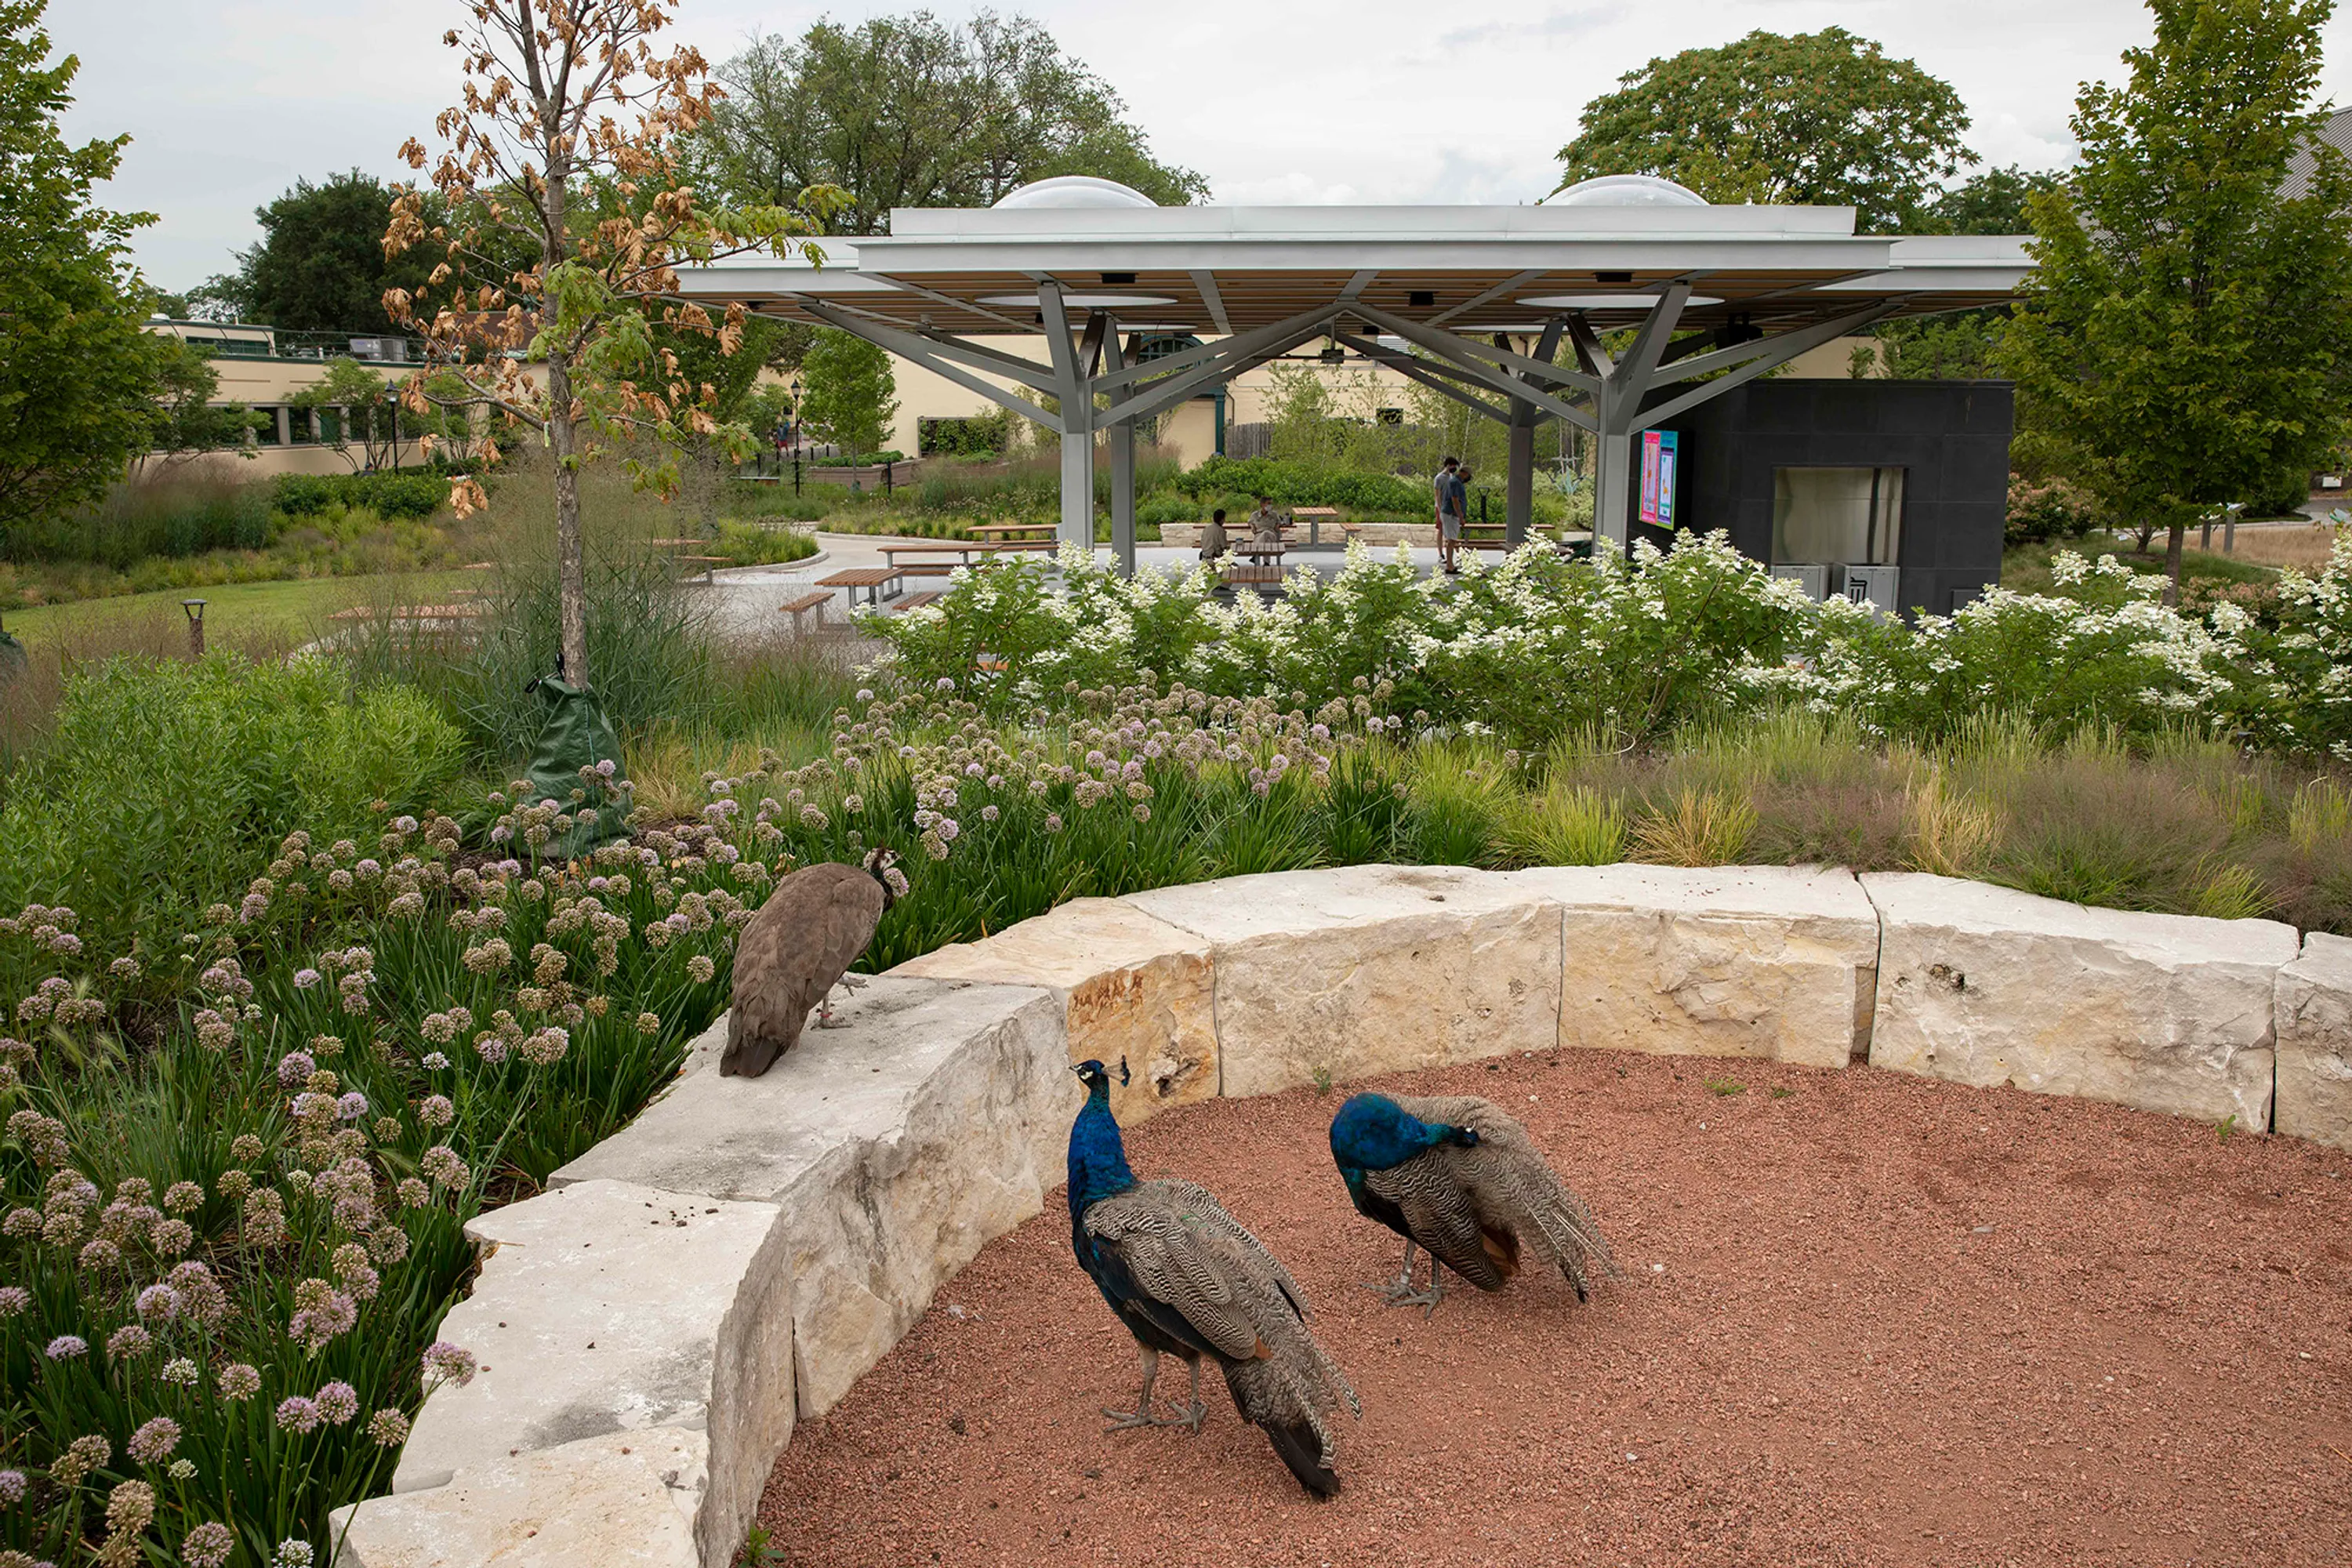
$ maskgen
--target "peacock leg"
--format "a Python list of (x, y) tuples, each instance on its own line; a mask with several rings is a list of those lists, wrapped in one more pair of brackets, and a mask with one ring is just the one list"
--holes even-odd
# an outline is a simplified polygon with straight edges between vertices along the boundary
[(1406, 1289), (1391, 1297), (1389, 1305), (1423, 1306), (1425, 1321), (1433, 1315), (1435, 1309), (1448, 1292), (1440, 1281), (1440, 1264), (1433, 1252), (1430, 1256), (1431, 1271), (1427, 1287), (1420, 1291)]
[(1111, 1424), (1105, 1428), (1106, 1433), (1158, 1424), (1150, 1414), (1151, 1394), (1158, 1371), (1159, 1352), (1150, 1346), (1138, 1345), (1143, 1372), (1142, 1383), (1135, 1410), (1123, 1412), (1108, 1407), (1103, 1409), (1104, 1415), (1111, 1419)]
[(1394, 1279), (1384, 1282), (1367, 1283), (1363, 1288), (1383, 1297), (1385, 1305), (1398, 1305), (1412, 1294), (1412, 1263), (1415, 1243), (1407, 1237), (1400, 1273)]
[[(818, 1005), (814, 1026), (820, 1028), (830, 1028), (843, 1026), (835, 1015), (832, 1001), (833, 991), (829, 990)], [(836, 983), (836, 988), (845, 988), (846, 976), (842, 983)]]
[(1187, 1427), (1196, 1436), (1205, 1417), (1205, 1408), (1200, 1397), (1201, 1360), (1195, 1356), (1190, 1362), (1190, 1390), (1188, 1403), (1182, 1414), (1173, 1416), (1158, 1418), (1154, 1424)]

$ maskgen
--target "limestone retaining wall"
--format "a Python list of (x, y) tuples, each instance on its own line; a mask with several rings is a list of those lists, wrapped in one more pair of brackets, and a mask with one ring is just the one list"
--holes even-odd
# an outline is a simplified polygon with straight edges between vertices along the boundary
[(696, 1042), (678, 1078), (633, 1124), (557, 1173), (546, 1194), (477, 1218), (480, 1277), (439, 1332), (481, 1360), (475, 1381), (429, 1396), (385, 1496), (344, 1510), (341, 1562), (367, 1568), (554, 1568), (583, 1562), (705, 1568), (729, 1563), (796, 1419), (831, 1408), (987, 1241), (1039, 1212), (1061, 1174), (1064, 1138), (1080, 1098), (1068, 1062), (1126, 1058), (1135, 1075), (1114, 1103), (1129, 1123), (1175, 1105), (1557, 1047), (1759, 1058), (1840, 1070), (1852, 1064), (2116, 1102), (2352, 1146), (2352, 941), (2277, 925), (2091, 910), (1952, 879), (1800, 868), (1672, 868), (1631, 865), (1499, 872), (1379, 866), (1253, 877), (1069, 904), (978, 943), (951, 945), (878, 977), (760, 1080), (719, 1078), (724, 1019)]

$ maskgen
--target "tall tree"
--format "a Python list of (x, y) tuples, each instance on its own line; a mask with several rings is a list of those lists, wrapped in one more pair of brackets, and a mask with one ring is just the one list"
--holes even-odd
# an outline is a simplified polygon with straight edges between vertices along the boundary
[(159, 364), (166, 350), (142, 328), (151, 297), (129, 262), (129, 237), (153, 215), (113, 213), (97, 205), (92, 187), (113, 175), (128, 136), (69, 146), (58, 128), (79, 63), (71, 55), (50, 66), (50, 40), (42, 24), (47, 0), (0, 0), (0, 526), (95, 499), (144, 449), (152, 426)]
[[(2297, 489), (2344, 434), (2352, 322), (2352, 241), (2343, 216), (2352, 201), (2352, 164), (2315, 135), (2324, 117), (2312, 104), (2332, 0), (2147, 0), (2157, 26), (2152, 45), (2126, 52), (2128, 86), (2084, 85), (2072, 122), (2082, 159), (2067, 187), (2032, 199), (2035, 272), (2021, 290), (2000, 359), (2021, 387), (2021, 412), (2053, 466), (2094, 489), (2116, 516), (2165, 526), (2175, 596), (2187, 523), (2217, 507)], [(2315, 160), (2305, 195), (2283, 194), (2289, 160), (2300, 148)]]
[[(418, 289), (430, 269), (421, 257), (386, 257), (383, 243), (395, 192), (372, 176), (355, 169), (314, 184), (305, 179), (254, 214), (264, 233), (259, 245), (240, 253), (235, 284), (214, 296), (228, 300), (254, 319), (288, 331), (381, 334), (393, 325), (382, 301), (388, 289)], [(199, 292), (213, 294), (220, 279)]]
[(825, 328), (817, 332), (802, 362), (803, 390), (801, 416), (824, 440), (838, 445), (853, 457), (879, 450), (898, 409), (890, 359), (887, 352), (849, 333)]
[[(575, 688), (591, 687), (578, 472), (622, 435), (650, 433), (674, 455), (654, 466), (629, 459), (640, 479), (668, 489), (677, 482), (676, 443), (712, 436), (748, 449), (749, 432), (713, 418), (704, 396), (652, 344), (653, 324), (709, 334), (729, 354), (738, 348), (746, 318), (739, 304), (719, 322), (678, 297), (677, 265), (786, 246), (811, 229), (813, 213), (775, 205), (725, 210), (710, 206), (684, 177), (675, 143), (707, 121), (717, 97), (702, 56), (688, 46), (658, 54), (654, 41), (671, 17), (660, 0), (467, 0), (470, 24), (446, 36), (467, 73), (462, 100), (436, 121), (449, 145), (431, 166), (430, 184), (449, 215), (435, 223), (424, 192), (402, 191), (383, 244), (388, 257), (423, 247), (434, 268), (421, 290), (389, 289), (384, 307), (397, 323), (425, 327), (431, 367), (409, 381), (403, 398), (418, 414), (434, 405), (486, 409), (543, 441), (553, 455), (563, 676)], [(458, 480), (452, 500), (462, 514), (486, 499), (471, 480)], [(413, 138), (402, 150), (412, 169), (428, 166), (425, 148)], [(805, 195), (821, 210), (839, 195), (821, 188)]]
[(1129, 184), (1162, 205), (1185, 205), (1207, 194), (1202, 175), (1157, 161), (1117, 94), (1030, 19), (980, 11), (969, 24), (952, 27), (920, 10), (908, 16), (876, 18), (852, 28), (821, 20), (795, 42), (777, 34), (760, 38), (719, 72), (727, 94), (703, 135), (701, 151), (727, 191), (738, 200), (790, 204), (804, 187), (833, 184), (854, 193), (854, 204), (834, 220), (836, 233), (881, 234), (893, 205), (986, 205), (1021, 184), (1062, 174), (1093, 174)]
[(2060, 179), (2055, 174), (2025, 171), (2018, 164), (1985, 170), (1938, 195), (1924, 211), (1918, 232), (1960, 235), (2021, 235), (2029, 231), (2028, 205), (2032, 195), (2056, 188)]
[(1790, 37), (1759, 30), (1731, 44), (1658, 58), (1620, 79), (1620, 89), (1591, 100), (1580, 114), (1579, 136), (1560, 151), (1562, 187), (1599, 174), (1651, 174), (1675, 180), (1712, 201), (1853, 205), (1862, 232), (1900, 231), (1934, 200), (1943, 183), (1977, 160), (1961, 141), (1970, 121), (1954, 89), (1910, 61), (1887, 58), (1877, 44), (1834, 26)]

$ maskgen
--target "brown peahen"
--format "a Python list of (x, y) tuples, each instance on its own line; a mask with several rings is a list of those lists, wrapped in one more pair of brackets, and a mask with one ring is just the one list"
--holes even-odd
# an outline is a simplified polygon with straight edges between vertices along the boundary
[(739, 936), (734, 961), (728, 1042), (720, 1057), (719, 1075), (756, 1078), (796, 1045), (813, 1008), (826, 1008), (828, 995), (871, 942), (878, 922), (896, 898), (888, 879), (896, 875), (894, 852), (876, 849), (857, 867), (826, 862), (804, 868), (782, 879)]
[[(1586, 1205), (1552, 1172), (1522, 1125), (1491, 1102), (1476, 1097), (1394, 1097), (1369, 1093), (1353, 1096), (1336, 1114), (1328, 1134), (1333, 1155), (1357, 1210), (1405, 1237), (1404, 1257), (1397, 1280), (1371, 1287), (1394, 1305), (1421, 1305), (1431, 1314), (1445, 1292), (1438, 1279), (1441, 1263), (1483, 1290), (1498, 1291), (1518, 1270), (1521, 1246), (1528, 1245), (1566, 1277), (1582, 1302), (1595, 1277), (1619, 1275), (1605, 1237)], [(1430, 1285), (1422, 1292), (1412, 1289), (1415, 1245), (1431, 1254)]]
[[(1141, 1426), (1185, 1426), (1196, 1433), (1206, 1413), (1200, 1400), (1201, 1359), (1214, 1358), (1242, 1417), (1264, 1429), (1279, 1457), (1311, 1495), (1325, 1499), (1339, 1490), (1331, 1419), (1341, 1403), (1360, 1415), (1357, 1394), (1307, 1329), (1307, 1301), (1288, 1270), (1204, 1189), (1181, 1180), (1138, 1181), (1125, 1160), (1121, 1137), (1108, 1103), (1108, 1074), (1098, 1060), (1075, 1068), (1089, 1094), (1071, 1130), (1068, 1152), (1068, 1197), (1076, 1257), (1139, 1344), (1144, 1379), (1134, 1411), (1104, 1410), (1113, 1431)], [(1181, 1415), (1154, 1415), (1151, 1397), (1161, 1353), (1182, 1357), (1191, 1373), (1190, 1397)]]

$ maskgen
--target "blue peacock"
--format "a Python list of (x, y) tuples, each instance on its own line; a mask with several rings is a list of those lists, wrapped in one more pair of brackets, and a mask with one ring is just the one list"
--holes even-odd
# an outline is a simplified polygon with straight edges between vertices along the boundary
[[(1134, 1411), (1104, 1410), (1113, 1431), (1145, 1426), (1183, 1426), (1197, 1433), (1206, 1413), (1200, 1397), (1201, 1358), (1216, 1360), (1241, 1415), (1265, 1431), (1277, 1454), (1309, 1493), (1322, 1499), (1339, 1490), (1332, 1420), (1340, 1403), (1360, 1415), (1358, 1395), (1305, 1326), (1309, 1306), (1296, 1281), (1268, 1250), (1199, 1185), (1172, 1178), (1140, 1183), (1130, 1171), (1109, 1101), (1109, 1074), (1101, 1062), (1090, 1059), (1075, 1068), (1088, 1096), (1073, 1124), (1068, 1143), (1068, 1197), (1076, 1259), (1139, 1346), (1143, 1380)], [(1155, 1415), (1151, 1395), (1162, 1353), (1183, 1358), (1192, 1373), (1189, 1400), (1180, 1414)]]
[[(1440, 1280), (1441, 1264), (1485, 1291), (1499, 1290), (1517, 1271), (1523, 1240), (1560, 1270), (1583, 1301), (1596, 1275), (1619, 1274), (1605, 1237), (1588, 1208), (1553, 1173), (1522, 1125), (1488, 1100), (1475, 1097), (1395, 1097), (1366, 1092), (1350, 1098), (1339, 1110), (1328, 1131), (1332, 1154), (1356, 1209), (1406, 1238), (1399, 1278), (1370, 1287), (1393, 1305), (1420, 1305), (1431, 1315), (1446, 1292)], [(1416, 1244), (1431, 1256), (1428, 1288), (1412, 1289)]]

